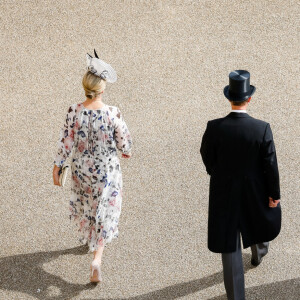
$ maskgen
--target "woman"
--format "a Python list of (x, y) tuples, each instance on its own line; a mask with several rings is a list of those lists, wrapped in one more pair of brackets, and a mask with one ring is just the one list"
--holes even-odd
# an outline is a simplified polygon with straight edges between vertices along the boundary
[(53, 177), (55, 185), (59, 185), (59, 169), (73, 150), (71, 169), (71, 188), (72, 194), (70, 202), (70, 220), (74, 220), (78, 224), (80, 235), (80, 242), (89, 246), (89, 253), (94, 252), (94, 258), (91, 265), (91, 282), (98, 282), (102, 280), (100, 268), (102, 255), (105, 246), (114, 238), (118, 238), (118, 224), (121, 211), (122, 195), (122, 174), (119, 160), (117, 154), (117, 149), (122, 152), (122, 157), (127, 158), (131, 157), (132, 140), (128, 128), (118, 107), (108, 105), (102, 102), (102, 94), (106, 86), (106, 82), (115, 82), (117, 78), (116, 74), (112, 67), (99, 59), (95, 50), (95, 58), (87, 54), (88, 70), (84, 76), (82, 82), (86, 97), (84, 102), (71, 105), (68, 110), (64, 126), (61, 130), (58, 142), (58, 152), (54, 161)]

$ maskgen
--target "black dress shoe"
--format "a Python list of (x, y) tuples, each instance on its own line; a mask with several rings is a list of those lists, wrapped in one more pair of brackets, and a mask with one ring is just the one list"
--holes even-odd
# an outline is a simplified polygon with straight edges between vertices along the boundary
[(254, 266), (258, 266), (261, 263), (264, 256), (267, 255), (268, 251), (268, 245), (263, 245), (264, 248), (267, 247), (264, 251), (266, 252), (264, 253), (262, 253), (260, 257), (260, 259), (255, 258), (259, 255), (257, 255), (257, 250), (256, 246), (251, 246), (252, 254), (251, 260), (251, 264)]
[(251, 263), (253, 266), (257, 266), (261, 263), (262, 259), (261, 257), (260, 261), (258, 261), (253, 258), (251, 258)]

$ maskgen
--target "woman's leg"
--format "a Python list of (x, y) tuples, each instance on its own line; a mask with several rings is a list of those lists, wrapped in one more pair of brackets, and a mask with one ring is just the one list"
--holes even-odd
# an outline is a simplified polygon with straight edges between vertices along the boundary
[[(101, 265), (101, 261), (104, 248), (105, 247), (101, 245), (101, 246), (99, 245), (97, 250), (93, 252), (94, 254), (94, 260), (100, 265)], [(97, 282), (102, 281), (101, 272), (101, 270), (97, 269), (96, 269), (97, 271), (92, 273), (90, 281), (91, 280), (93, 282)], [(90, 268), (93, 269), (92, 264), (94, 263), (92, 263)]]
[(102, 254), (103, 254), (104, 246), (102, 246), (102, 245), (97, 248), (99, 249), (93, 252), (94, 254), (94, 259), (100, 263), (98, 264), (101, 264)]

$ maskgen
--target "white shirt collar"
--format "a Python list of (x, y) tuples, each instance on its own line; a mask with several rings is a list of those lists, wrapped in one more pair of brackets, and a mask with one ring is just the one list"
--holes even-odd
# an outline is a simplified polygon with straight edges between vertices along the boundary
[(245, 110), (233, 110), (232, 108), (231, 112), (243, 113), (247, 113), (247, 111)]

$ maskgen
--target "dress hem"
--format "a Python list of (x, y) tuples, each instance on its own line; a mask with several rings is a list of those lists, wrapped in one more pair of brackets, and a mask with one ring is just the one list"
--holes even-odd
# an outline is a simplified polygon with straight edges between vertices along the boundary
[[(90, 234), (88, 237), (84, 232), (81, 232), (81, 236), (78, 239), (79, 242), (83, 245), (87, 245), (88, 247), (88, 252), (86, 253), (93, 253), (93, 252), (98, 250), (99, 246), (102, 245), (105, 247), (115, 239), (118, 239), (119, 235), (119, 234), (118, 230), (116, 233), (109, 238), (108, 239), (102, 238), (100, 243), (96, 243), (95, 240), (97, 240), (94, 235)], [(78, 215), (70, 214), (69, 217), (70, 223), (75, 222), (76, 225), (80, 226), (80, 218)], [(91, 246), (91, 242), (93, 241), (95, 246)], [(80, 229), (78, 229), (78, 232), (80, 232)]]

